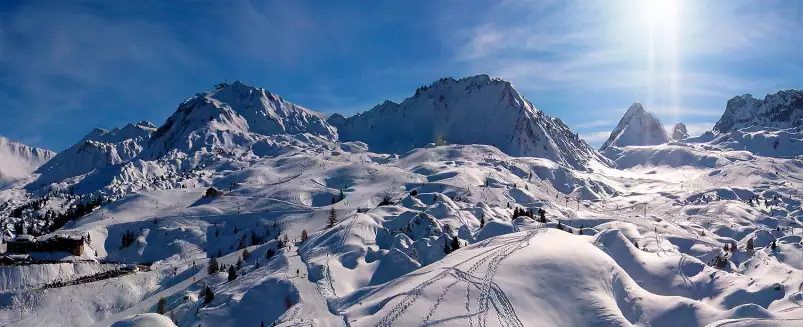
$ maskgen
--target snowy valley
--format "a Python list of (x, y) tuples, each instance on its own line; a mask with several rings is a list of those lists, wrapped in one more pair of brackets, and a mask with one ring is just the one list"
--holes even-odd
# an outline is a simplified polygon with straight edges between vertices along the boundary
[(461, 79), (444, 78), (420, 89), (399, 104), (388, 101), (353, 117), (325, 115), (294, 104), (266, 90), (239, 82), (223, 84), (185, 100), (160, 127), (145, 121), (109, 131), (97, 129), (59, 154), (0, 139), (0, 217), (3, 239), (0, 273), (0, 326), (13, 326), (402, 326), (803, 326), (803, 131), (803, 91), (784, 90), (758, 101), (748, 94), (731, 99), (713, 131), (691, 136), (681, 123), (670, 133), (640, 104), (634, 102), (600, 150), (594, 149), (559, 119), (545, 115), (506, 81), (480, 75)]

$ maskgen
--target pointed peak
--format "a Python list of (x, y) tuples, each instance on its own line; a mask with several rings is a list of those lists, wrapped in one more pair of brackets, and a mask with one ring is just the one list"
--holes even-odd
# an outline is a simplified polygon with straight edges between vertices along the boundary
[(638, 102), (634, 102), (629, 108), (627, 111), (626, 115), (629, 114), (642, 113), (646, 112), (646, 111), (641, 103)]

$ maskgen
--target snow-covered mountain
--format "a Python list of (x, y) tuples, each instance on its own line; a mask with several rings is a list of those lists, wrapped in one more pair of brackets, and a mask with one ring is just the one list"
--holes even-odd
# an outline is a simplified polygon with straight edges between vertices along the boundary
[(713, 130), (722, 134), (733, 130), (755, 125), (759, 127), (788, 128), (803, 126), (803, 90), (788, 89), (769, 94), (762, 100), (756, 99), (750, 93), (734, 97), (727, 102), (725, 111), (718, 122), (714, 126)]
[(78, 142), (67, 149), (59, 153), (35, 172), (41, 175), (32, 185), (37, 188), (48, 183), (57, 182), (67, 178), (79, 176), (90, 172), (98, 168), (120, 164), (128, 161), (137, 156), (156, 128), (151, 122), (142, 121), (135, 124), (128, 124), (121, 128), (115, 128), (110, 131), (96, 128)]
[(295, 134), (308, 133), (332, 140), (337, 140), (336, 130), (326, 122), (323, 115), (308, 109), (295, 105), (264, 89), (251, 86), (236, 81), (229, 85), (225, 85), (215, 90), (197, 95), (180, 104), (177, 110), (154, 134), (140, 159), (147, 160), (158, 158), (173, 150), (189, 154), (199, 150), (230, 149), (234, 147), (247, 147), (265, 136), (280, 134)]
[(600, 152), (611, 146), (620, 147), (627, 146), (656, 145), (669, 142), (671, 139), (658, 118), (646, 111), (640, 103), (633, 103), (622, 118), (605, 143), (601, 146)]
[(484, 74), (461, 79), (443, 78), (427, 86), (419, 88), (414, 95), (399, 103), (386, 101), (366, 112), (347, 118), (338, 114), (332, 115), (327, 122), (337, 127), (340, 140), (367, 142), (371, 151), (386, 153), (402, 153), (440, 141), (452, 144), (482, 144), (493, 145), (509, 155), (544, 158), (579, 169), (585, 169), (589, 160), (609, 162), (558, 119), (550, 117), (537, 109), (508, 82), (500, 79), (493, 79)]
[(55, 153), (51, 151), (28, 146), (15, 141), (10, 140), (4, 137), (0, 136), (0, 182), (11, 180), (25, 176), (29, 174), (45, 163), (53, 157)]
[(681, 140), (689, 138), (689, 136), (686, 125), (682, 123), (677, 123), (673, 128), (672, 139), (675, 140)]
[[(800, 238), (803, 167), (796, 158), (778, 158), (803, 148), (802, 134), (785, 129), (751, 127), (656, 145), (610, 147), (605, 150), (617, 165), (584, 170), (583, 162), (599, 156), (558, 120), (544, 116), (504, 82), (482, 76), (460, 80), (443, 79), (400, 104), (387, 103), (356, 117), (333, 116), (327, 124), (321, 115), (293, 105), (265, 91), (236, 83), (187, 99), (160, 129), (144, 122), (108, 132), (96, 129), (42, 175), (62, 169), (73, 192), (27, 193), (18, 189), (0, 191), (0, 228), (4, 235), (18, 235), (16, 224), (61, 222), (38, 241), (84, 239), (80, 253), (34, 252), (30, 257), (49, 261), (0, 266), (0, 326), (263, 326), (632, 326), (797, 326), (803, 318), (803, 249)], [(466, 145), (422, 146), (397, 156), (374, 152), (363, 142), (341, 142), (333, 124), (352, 140), (367, 139), (374, 148), (401, 149), (438, 138), (453, 143), (462, 136), (457, 126), (472, 127), (491, 141), (515, 138), (516, 146)], [(617, 141), (649, 139), (660, 123), (637, 106), (618, 127)], [(499, 150), (532, 152), (537, 140), (546, 146), (541, 158), (510, 155)], [(49, 211), (76, 211), (80, 214), (42, 218)], [(462, 110), (489, 124), (487, 128), (459, 114)], [(72, 159), (85, 166), (68, 173)], [(99, 194), (109, 201), (88, 202)], [(3, 257), (4, 263), (21, 257)], [(207, 192), (210, 186), (224, 192)]]

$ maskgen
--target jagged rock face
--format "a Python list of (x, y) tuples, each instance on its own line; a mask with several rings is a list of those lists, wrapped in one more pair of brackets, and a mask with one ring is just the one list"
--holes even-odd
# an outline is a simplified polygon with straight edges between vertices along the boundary
[(55, 154), (54, 152), (33, 147), (28, 146), (15, 141), (10, 140), (0, 136), (0, 181), (12, 180), (29, 174), (37, 168), (52, 158)]
[(673, 130), (672, 139), (677, 140), (681, 140), (689, 138), (689, 135), (685, 124), (681, 123), (677, 123), (674, 127)]
[(600, 149), (601, 151), (612, 146), (618, 147), (629, 146), (656, 145), (666, 143), (671, 140), (659, 119), (650, 113), (644, 110), (643, 106), (639, 103), (634, 103), (628, 110), (622, 118), (607, 140)]
[(419, 88), (414, 95), (399, 103), (387, 101), (364, 113), (347, 118), (337, 114), (330, 117), (328, 122), (338, 128), (340, 141), (365, 141), (372, 152), (401, 153), (442, 141), (452, 144), (480, 144), (493, 145), (509, 155), (546, 158), (579, 169), (585, 169), (587, 161), (594, 160), (611, 164), (558, 119), (551, 118), (536, 108), (512, 87), (509, 82), (490, 78), (486, 74), (460, 79), (444, 78), (426, 87)]
[(155, 133), (147, 150), (143, 152), (142, 159), (155, 159), (174, 149), (187, 153), (193, 152), (203, 148), (230, 148), (236, 146), (247, 146), (256, 140), (258, 135), (292, 134), (309, 133), (333, 140), (337, 140), (337, 130), (326, 122), (323, 115), (291, 103), (264, 89), (248, 86), (238, 81), (220, 89), (195, 96), (182, 103), (177, 110)]
[(35, 187), (88, 173), (98, 168), (127, 162), (139, 154), (145, 143), (156, 129), (152, 122), (142, 121), (136, 124), (129, 124), (122, 128), (116, 128), (110, 131), (97, 128), (71, 147), (59, 153), (36, 171), (40, 175), (37, 181), (31, 184)]
[(763, 101), (755, 98), (748, 94), (734, 97), (727, 102), (726, 110), (713, 128), (715, 132), (723, 133), (753, 125), (764, 127), (782, 128), (799, 127), (803, 124), (803, 90), (790, 89), (780, 91), (766, 96)]

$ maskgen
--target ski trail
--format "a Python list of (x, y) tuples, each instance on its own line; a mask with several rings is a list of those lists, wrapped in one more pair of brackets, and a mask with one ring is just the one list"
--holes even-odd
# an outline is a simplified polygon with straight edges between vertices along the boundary
[[(478, 326), (485, 326), (485, 317), (493, 304), (500, 319), (506, 321), (505, 325), (516, 326), (524, 326), (514, 312), (512, 305), (503, 293), (493, 282), (494, 276), (502, 261), (518, 250), (527, 246), (532, 238), (544, 229), (540, 228), (529, 232), (524, 235), (511, 240), (504, 240), (488, 253), (477, 261), (464, 272), (457, 268), (470, 260), (463, 261), (450, 268), (444, 270), (415, 287), (378, 322), (376, 326), (392, 326), (393, 322), (404, 315), (407, 311), (421, 296), (427, 287), (450, 276), (458, 280), (447, 285), (438, 296), (423, 320), (422, 325), (433, 324), (430, 320), (450, 289), (462, 281), (475, 286), (479, 291), (480, 297), (478, 314), (481, 314)], [(476, 271), (488, 262), (488, 267), (482, 277), (472, 275)], [(466, 306), (468, 312), (470, 309), (470, 285), (466, 292), (467, 296)], [(469, 311), (469, 324), (473, 326), (472, 315)]]

